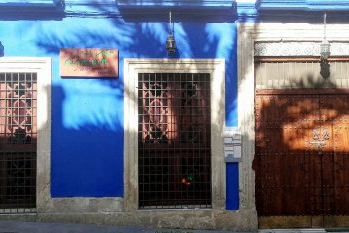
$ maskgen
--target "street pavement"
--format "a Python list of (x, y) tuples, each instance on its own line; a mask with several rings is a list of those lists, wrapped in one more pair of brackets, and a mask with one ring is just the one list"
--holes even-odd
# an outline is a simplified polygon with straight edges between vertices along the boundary
[[(53, 223), (31, 222), (7, 221), (0, 221), (0, 233), (233, 233), (233, 231), (205, 230), (177, 229), (153, 228), (144, 227), (122, 226), (91, 225), (85, 224), (75, 224)], [(259, 230), (258, 233), (345, 233), (345, 232), (349, 233), (349, 229), (326, 229), (320, 228), (318, 229), (267, 229)], [(251, 232), (238, 232), (241, 233), (253, 233)]]
[(231, 233), (231, 231), (200, 230), (180, 229), (151, 228), (144, 227), (114, 226), (95, 225), (79, 224), (72, 224), (52, 223), (30, 222), (4, 221), (0, 221), (0, 233)]

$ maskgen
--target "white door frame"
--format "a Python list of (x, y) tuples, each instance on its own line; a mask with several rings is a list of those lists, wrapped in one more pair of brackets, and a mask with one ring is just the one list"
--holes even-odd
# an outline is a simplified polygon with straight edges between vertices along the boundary
[(211, 101), (211, 142), (212, 164), (211, 168), (212, 180), (212, 209), (225, 209), (225, 163), (223, 158), (222, 139), (221, 135), (224, 124), (225, 108), (225, 90), (224, 86), (225, 80), (225, 59), (124, 59), (124, 66), (124, 140), (124, 185), (125, 211), (138, 211), (138, 115), (138, 108), (137, 104), (138, 92), (138, 73), (209, 73), (211, 89), (210, 95)]

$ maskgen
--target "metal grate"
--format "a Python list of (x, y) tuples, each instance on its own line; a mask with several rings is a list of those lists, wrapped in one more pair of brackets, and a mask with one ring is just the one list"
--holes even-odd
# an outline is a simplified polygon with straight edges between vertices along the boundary
[(211, 169), (210, 90), (210, 75), (205, 73), (199, 74), (195, 73), (139, 73), (138, 109), (139, 119), (138, 133), (139, 175), (139, 205), (141, 209), (152, 208), (211, 208)]
[(36, 123), (37, 109), (37, 77), (36, 73), (0, 73), (0, 213), (12, 213), (35, 212), (36, 202), (36, 153), (37, 131)]

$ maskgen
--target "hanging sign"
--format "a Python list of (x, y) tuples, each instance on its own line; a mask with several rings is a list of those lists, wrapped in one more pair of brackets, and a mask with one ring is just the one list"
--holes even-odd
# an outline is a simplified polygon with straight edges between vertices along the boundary
[(64, 48), (60, 50), (60, 75), (63, 77), (118, 77), (118, 50), (114, 49), (85, 48)]

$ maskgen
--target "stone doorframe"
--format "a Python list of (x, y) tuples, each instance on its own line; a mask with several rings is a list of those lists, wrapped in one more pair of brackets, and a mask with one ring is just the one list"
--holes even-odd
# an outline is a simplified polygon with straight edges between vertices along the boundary
[[(237, 25), (238, 31), (238, 42), (237, 46), (238, 68), (238, 111), (239, 125), (242, 131), (243, 136), (243, 160), (239, 169), (240, 178), (239, 182), (240, 188), (240, 199), (241, 208), (251, 209), (255, 209), (255, 176), (252, 167), (252, 163), (255, 152), (255, 125), (254, 106), (255, 84), (254, 55), (263, 56), (314, 56), (318, 53), (297, 51), (297, 53), (289, 49), (286, 51), (280, 51), (280, 45), (294, 44), (300, 42), (312, 45), (316, 42), (319, 46), (324, 36), (324, 26), (321, 24), (289, 23), (291, 24), (271, 23), (240, 23)], [(344, 44), (349, 38), (349, 24), (327, 24), (327, 38), (331, 43)], [(279, 47), (279, 50), (268, 49), (264, 50), (260, 47), (260, 43), (265, 44), (272, 44), (271, 48)], [(338, 49), (331, 55), (344, 55), (340, 53), (346, 53), (346, 44), (342, 49)], [(258, 44), (258, 52), (254, 47)]]
[(125, 141), (124, 146), (124, 210), (133, 212), (138, 210), (138, 108), (137, 104), (138, 92), (138, 73), (210, 73), (210, 78), (211, 120), (211, 133), (212, 163), (211, 167), (212, 171), (212, 209), (225, 209), (225, 165), (222, 152), (222, 140), (221, 135), (224, 123), (225, 90), (224, 86), (225, 74), (225, 59), (124, 59), (124, 82), (125, 86), (124, 97), (124, 137)]

